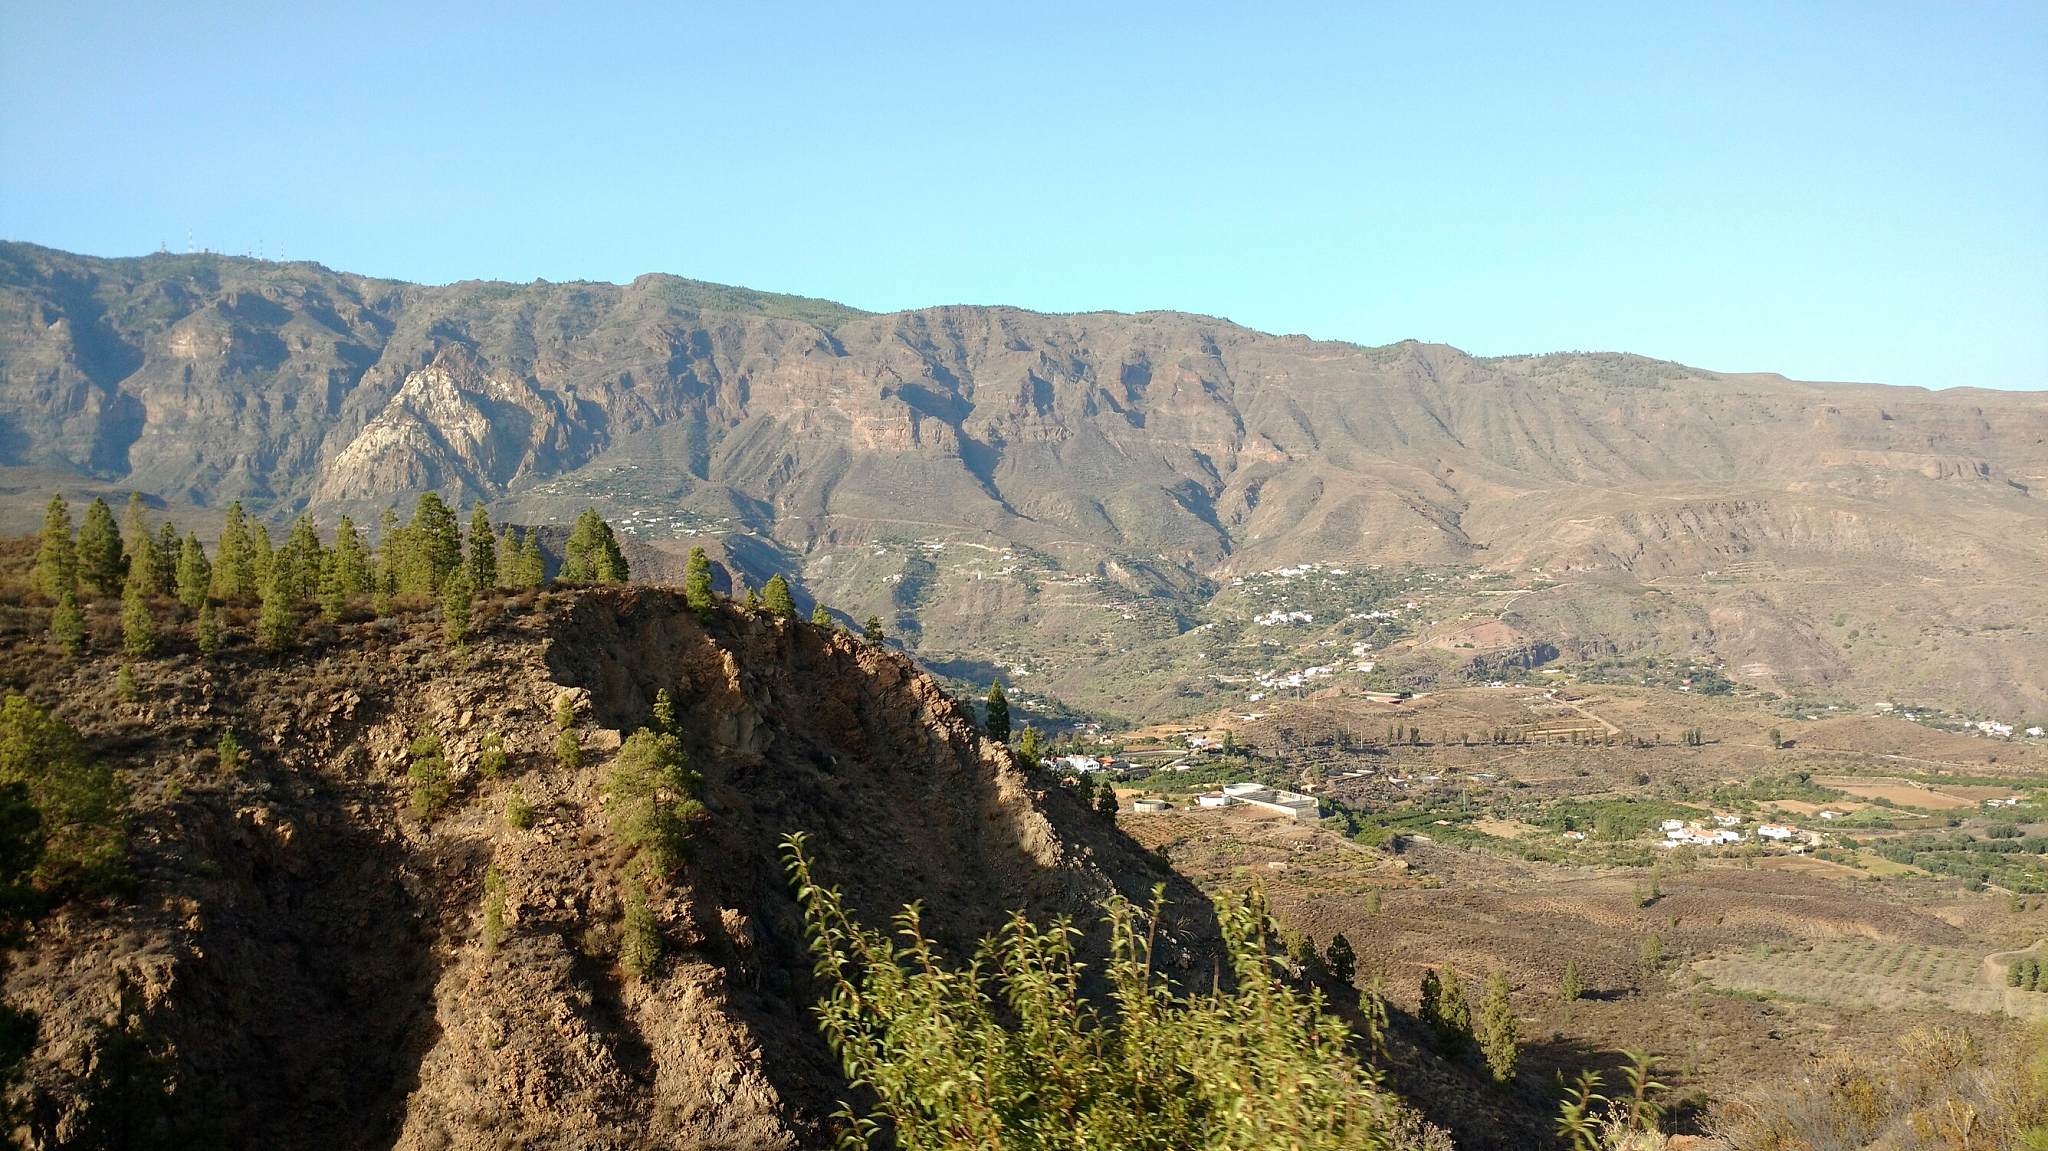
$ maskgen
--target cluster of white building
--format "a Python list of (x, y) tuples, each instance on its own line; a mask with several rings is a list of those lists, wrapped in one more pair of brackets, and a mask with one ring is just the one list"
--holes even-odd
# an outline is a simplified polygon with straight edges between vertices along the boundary
[[(1715, 815), (1712, 820), (1713, 826), (1707, 826), (1706, 821), (1665, 820), (1660, 825), (1665, 837), (1664, 846), (1721, 846), (1743, 842), (1745, 836), (1739, 827), (1743, 818), (1735, 815)], [(1798, 828), (1790, 825), (1763, 824), (1754, 829), (1758, 840), (1788, 841), (1805, 835)]]
[(1244, 804), (1290, 816), (1296, 823), (1315, 823), (1321, 818), (1318, 803), (1312, 796), (1267, 787), (1254, 783), (1227, 784), (1220, 792), (1203, 794), (1198, 797), (1198, 805), (1207, 808), (1219, 808)]

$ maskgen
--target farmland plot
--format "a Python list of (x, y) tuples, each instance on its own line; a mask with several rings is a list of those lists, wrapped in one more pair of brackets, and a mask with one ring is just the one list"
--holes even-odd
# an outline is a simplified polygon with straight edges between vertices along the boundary
[[(1925, 1009), (1939, 1007), (1993, 1014), (2007, 1010), (2007, 988), (1994, 985), (1983, 970), (1982, 955), (1969, 949), (1867, 941), (1831, 941), (1804, 948), (1761, 947), (1721, 953), (1693, 962), (1692, 969), (1717, 987), (1733, 991), (1769, 994), (1846, 1006), (1855, 1004)], [(2048, 995), (2028, 995), (2042, 1000), (2048, 1009)]]

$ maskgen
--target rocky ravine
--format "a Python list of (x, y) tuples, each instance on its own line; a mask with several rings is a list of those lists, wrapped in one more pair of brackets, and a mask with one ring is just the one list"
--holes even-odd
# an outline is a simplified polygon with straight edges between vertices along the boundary
[[(1093, 907), (1113, 891), (1141, 899), (1163, 877), (1176, 907), (1174, 962), (1206, 972), (1215, 929), (1202, 894), (1176, 876), (1160, 876), (1133, 842), (979, 736), (909, 661), (804, 623), (723, 608), (707, 627), (666, 590), (630, 589), (490, 599), (465, 663), (452, 662), (430, 617), (311, 626), (309, 645), (279, 663), (240, 642), (210, 666), (176, 640), (136, 669), (137, 698), (118, 699), (116, 659), (52, 660), (31, 611), (6, 611), (5, 679), (83, 730), (96, 755), (128, 770), (135, 797), (134, 896), (108, 907), (69, 907), (41, 923), (8, 974), (7, 996), (44, 1020), (31, 1088), (36, 1128), (45, 1140), (68, 1129), (95, 1024), (126, 1005), (174, 1044), (181, 1073), (215, 1089), (232, 1146), (272, 1148), (808, 1147), (845, 1088), (808, 1015), (810, 956), (776, 850), (781, 834), (802, 828), (863, 919), (879, 925), (905, 901), (924, 900), (928, 923), (956, 956), (1014, 907), (1094, 921)], [(709, 813), (688, 866), (653, 902), (670, 954), (644, 982), (623, 977), (614, 956), (622, 914), (620, 865), (597, 796), (608, 759), (664, 686), (674, 695)], [(458, 775), (448, 814), (426, 826), (406, 814), (407, 745), (430, 729), (446, 738)], [(508, 939), (492, 954), (481, 943), (483, 876), (494, 861), (506, 877)], [(555, 767), (553, 707), (565, 694), (576, 703), (585, 763), (574, 771)], [(488, 730), (504, 734), (512, 765), (494, 782), (472, 770)], [(240, 775), (222, 774), (213, 747), (230, 725), (254, 754)], [(530, 830), (508, 827), (503, 806), (515, 783), (536, 811)], [(117, 621), (96, 611), (96, 651), (118, 650)]]

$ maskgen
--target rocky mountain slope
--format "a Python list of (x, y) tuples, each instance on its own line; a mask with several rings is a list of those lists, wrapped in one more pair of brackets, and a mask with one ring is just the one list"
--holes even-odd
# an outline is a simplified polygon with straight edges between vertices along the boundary
[[(649, 275), (629, 285), (465, 283), (432, 288), (333, 273), (316, 265), (172, 255), (102, 261), (14, 243), (0, 251), (0, 505), (21, 531), (49, 488), (151, 491), (174, 512), (240, 497), (281, 520), (303, 510), (370, 512), (425, 486), (487, 501), (500, 520), (556, 522), (591, 502), (651, 548), (704, 543), (755, 582), (780, 569), (855, 620), (879, 613), (920, 654), (981, 678), (1022, 665), (1062, 698), (1131, 715), (1216, 703), (1215, 684), (1162, 644), (1214, 618), (1199, 610), (1233, 577), (1309, 561), (1543, 574), (1549, 587), (1503, 622), (1568, 658), (1686, 654), (1778, 690), (1862, 700), (1889, 694), (2016, 716), (2048, 710), (2048, 675), (2033, 630), (2048, 610), (2048, 402), (2041, 393), (1941, 392), (1715, 373), (1635, 356), (1579, 353), (1483, 360), (1437, 344), (1369, 348), (1253, 332), (1221, 320), (1177, 313), (1042, 315), (1009, 308), (950, 307), (887, 315)], [(1852, 615), (1917, 620), (1920, 644), (1873, 655), (1827, 621)], [(1172, 682), (1131, 695), (1114, 684), (1170, 663)], [(1042, 641), (1096, 633), (1095, 651)], [(1653, 589), (1672, 610), (1640, 610)]]
[[(922, 899), (927, 923), (956, 955), (1018, 906), (1093, 923), (1097, 903), (1114, 890), (1138, 899), (1164, 879), (1177, 906), (1165, 953), (1181, 970), (1208, 972), (1216, 927), (1199, 890), (1158, 870), (1134, 842), (960, 721), (950, 700), (904, 658), (803, 623), (724, 608), (706, 625), (664, 590), (617, 589), (488, 597), (465, 659), (450, 655), (430, 614), (306, 627), (301, 648), (279, 661), (256, 652), (238, 612), (223, 612), (235, 638), (215, 663), (196, 657), (174, 603), (157, 604), (164, 649), (133, 665), (133, 697), (121, 695), (117, 657), (53, 658), (42, 633), (46, 611), (16, 592), (0, 613), (0, 679), (83, 731), (92, 754), (123, 770), (134, 794), (133, 893), (101, 905), (73, 904), (38, 925), (7, 973), (7, 997), (43, 1019), (31, 1083), (31, 1128), (44, 1140), (68, 1137), (103, 1024), (124, 1017), (168, 1042), (182, 1108), (218, 1126), (232, 1146), (276, 1148), (809, 1147), (846, 1088), (809, 1015), (811, 959), (776, 847), (784, 832), (809, 831), (817, 858), (870, 923)], [(663, 688), (671, 692), (707, 813), (680, 873), (647, 897), (666, 957), (643, 979), (623, 974), (619, 956), (628, 900), (627, 855), (599, 797), (606, 770)], [(408, 746), (429, 732), (444, 740), (453, 768), (448, 806), (429, 822), (409, 811)], [(556, 709), (572, 704), (582, 765), (558, 766)], [(119, 620), (106, 602), (92, 609), (92, 652), (119, 651)], [(498, 778), (484, 778), (478, 754), (488, 732), (503, 736), (510, 762)], [(248, 761), (225, 768), (216, 751), (223, 731), (236, 732)], [(491, 946), (493, 870), (501, 878), (503, 938)], [(507, 821), (515, 789), (534, 812), (529, 827)]]

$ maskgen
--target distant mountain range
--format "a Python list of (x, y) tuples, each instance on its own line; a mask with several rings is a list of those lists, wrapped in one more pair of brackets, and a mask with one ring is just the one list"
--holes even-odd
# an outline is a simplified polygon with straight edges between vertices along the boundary
[(0, 514), (11, 531), (31, 530), (50, 491), (154, 494), (171, 517), (206, 529), (236, 497), (272, 521), (375, 512), (429, 487), (518, 523), (563, 522), (591, 503), (642, 544), (640, 570), (659, 576), (693, 543), (754, 582), (779, 569), (852, 620), (876, 614), (932, 664), (979, 683), (998, 673), (1069, 705), (1132, 716), (1215, 707), (1243, 694), (1183, 637), (1218, 624), (1269, 663), (1339, 641), (1318, 622), (1276, 644), (1229, 601), (1233, 578), (1305, 563), (1437, 573), (1440, 585), (1479, 572), (1536, 577), (1518, 596), (1459, 601), (1460, 620), (1413, 618), (1370, 675), (1482, 674), (1486, 647), (1444, 641), (1442, 629), (1484, 622), (1561, 666), (1649, 657), (1719, 663), (1731, 678), (1782, 693), (1861, 704), (1892, 694), (1954, 709), (2048, 718), (2048, 393), (1804, 383), (1607, 353), (1482, 358), (1414, 341), (1377, 348), (1258, 333), (1221, 320), (1179, 313), (1047, 315), (1003, 307), (943, 307), (880, 316), (820, 301), (649, 274), (628, 285), (467, 282), (436, 288), (243, 258), (167, 254), (101, 260), (13, 242), (0, 249)]

